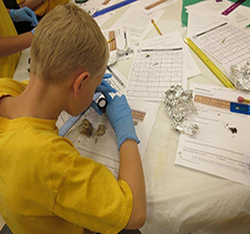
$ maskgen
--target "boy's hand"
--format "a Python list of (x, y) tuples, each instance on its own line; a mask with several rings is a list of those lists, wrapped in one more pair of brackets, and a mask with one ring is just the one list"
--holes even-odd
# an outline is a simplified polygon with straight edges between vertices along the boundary
[[(108, 94), (111, 92), (114, 93), (118, 92), (104, 79), (108, 79), (113, 75), (107, 74), (104, 75), (104, 76), (101, 84), (97, 86), (96, 91), (94, 92), (98, 93), (98, 92), (103, 94), (107, 98), (110, 98), (108, 99), (107, 100), (108, 103), (112, 98), (108, 95), (106, 96), (107, 93)], [(92, 107), (96, 110), (96, 112), (100, 114), (101, 116), (102, 114), (102, 113), (97, 104), (95, 101), (92, 101), (91, 106)]]
[(111, 96), (109, 94), (105, 94), (106, 99), (108, 100), (108, 104), (106, 108), (106, 113), (108, 117), (112, 127), (114, 130), (116, 134), (118, 146), (118, 150), (120, 150), (120, 148), (123, 142), (128, 139), (133, 139), (138, 143), (140, 142), (136, 134), (132, 117), (131, 110), (125, 96), (123, 95), (120, 97), (116, 95), (112, 100)]
[(27, 7), (23, 7), (23, 8), (15, 10), (16, 9), (11, 9), (9, 13), (11, 18), (13, 22), (16, 22), (27, 21), (31, 23), (31, 26), (35, 27), (38, 23), (38, 21), (36, 17), (36, 15), (32, 10)]

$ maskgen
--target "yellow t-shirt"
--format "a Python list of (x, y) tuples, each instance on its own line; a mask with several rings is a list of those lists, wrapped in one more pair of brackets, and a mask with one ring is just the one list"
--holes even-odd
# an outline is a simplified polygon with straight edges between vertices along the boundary
[[(17, 34), (16, 30), (14, 26), (7, 10), (2, 0), (0, 0), (0, 37), (5, 37), (16, 36)], [(20, 56), (20, 52), (9, 56), (0, 57), (0, 78), (4, 77), (8, 77), (12, 78), (14, 74), (17, 64), (18, 61)]]
[[(0, 212), (3, 217), (10, 228), (15, 234), (74, 234), (83, 233), (83, 227), (93, 231), (105, 234), (116, 234), (125, 227), (131, 215), (133, 199), (131, 190), (127, 183), (121, 180), (117, 181), (105, 166), (85, 157), (80, 156), (79, 153), (68, 139), (58, 136), (58, 130), (55, 125), (56, 120), (50, 120), (27, 117), (12, 119), (7, 119), (0, 116), (0, 147), (1, 151), (0, 160)], [(26, 85), (12, 79), (4, 78), (0, 80), (0, 97), (7, 95), (17, 96), (25, 89)]]
[[(62, 4), (64, 5), (65, 4), (69, 2), (69, 0), (45, 0), (34, 9), (33, 10), (36, 14), (37, 15), (42, 16), (44, 15), (56, 7), (57, 5)], [(16, 0), (17, 2), (17, 4), (21, 4), (26, 0)]]

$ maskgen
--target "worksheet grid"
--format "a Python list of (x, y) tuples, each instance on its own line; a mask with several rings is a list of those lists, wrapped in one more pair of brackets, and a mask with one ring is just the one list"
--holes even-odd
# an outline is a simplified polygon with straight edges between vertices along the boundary
[(160, 99), (165, 97), (165, 91), (169, 89), (173, 85), (182, 85), (183, 69), (183, 54), (181, 49), (177, 51), (151, 52), (144, 52), (138, 53), (135, 57), (134, 62), (131, 73), (127, 91), (128, 96), (136, 98), (140, 97), (151, 98), (156, 98)]
[(213, 30), (202, 35), (197, 37), (196, 40), (199, 45), (203, 47), (217, 59), (223, 64), (229, 67), (232, 65), (238, 65), (243, 66), (250, 58), (250, 36), (239, 29), (231, 25), (227, 24), (226, 25)]

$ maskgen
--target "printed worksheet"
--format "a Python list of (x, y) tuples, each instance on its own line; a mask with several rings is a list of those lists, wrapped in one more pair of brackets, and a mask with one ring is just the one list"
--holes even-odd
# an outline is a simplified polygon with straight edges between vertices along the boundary
[(79, 4), (80, 7), (88, 12), (92, 15), (95, 11), (99, 10), (114, 4), (116, 3), (116, 0), (92, 0), (88, 1), (84, 2), (86, 3)]
[(144, 1), (139, 1), (140, 6), (144, 9), (145, 13), (148, 14), (152, 13), (164, 8), (165, 7), (172, 4), (173, 3), (177, 1), (178, 0), (152, 0), (154, 1), (150, 0), (142, 0)]
[(197, 12), (193, 13), (189, 13), (188, 16), (188, 29), (187, 33), (189, 37), (191, 36), (195, 36), (195, 35), (200, 33), (217, 26), (225, 22), (225, 19), (220, 15), (222, 14), (215, 13)]
[(250, 60), (250, 55), (249, 51), (250, 45), (250, 35), (239, 29), (227, 23), (223, 23), (215, 27), (195, 35), (192, 39), (197, 46), (204, 49), (213, 56), (225, 67), (227, 71), (230, 71), (230, 67), (233, 65), (238, 65), (242, 66), (246, 64), (247, 61)]
[(182, 46), (186, 55), (186, 60), (187, 64), (186, 69), (186, 78), (192, 77), (197, 75), (201, 73), (199, 68), (188, 49), (186, 49), (187, 45), (183, 42), (183, 40), (178, 31), (175, 31), (168, 34), (164, 35), (160, 37), (156, 37), (134, 43), (134, 45), (135, 49), (150, 48), (165, 48)]
[[(107, 7), (111, 5), (115, 4), (116, 1), (114, 0), (90, 0), (92, 1), (87, 1), (84, 3), (77, 4), (78, 6), (87, 12), (91, 15), (92, 15), (97, 11)], [(115, 11), (109, 11), (111, 12), (107, 12), (107, 13), (94, 18), (94, 19), (98, 24), (100, 26), (110, 19), (115, 13)]]
[(98, 17), (95, 17), (94, 20), (96, 21), (99, 26), (100, 27), (112, 17), (115, 15), (115, 11), (111, 11), (113, 12), (109, 12)]
[(128, 81), (126, 92), (128, 98), (132, 99), (154, 101), (163, 101), (165, 96), (165, 92), (173, 85), (180, 85), (186, 88), (187, 84), (186, 85), (187, 80), (185, 76), (186, 64), (185, 55), (181, 46), (177, 48), (161, 49), (145, 49), (139, 50), (135, 53), (133, 62)]
[[(122, 51), (127, 51), (129, 47), (130, 48), (131, 48), (131, 44), (130, 35), (129, 31), (124, 30), (124, 28), (123, 27), (120, 27), (116, 28), (112, 28), (104, 30), (102, 30), (102, 32), (106, 39), (107, 40), (110, 53), (110, 60), (114, 60), (114, 59), (118, 60), (122, 60), (127, 59), (133, 56), (133, 53), (122, 53)], [(119, 53), (116, 52), (119, 50)]]
[(214, 0), (207, 0), (205, 1), (201, 1), (201, 2), (190, 5), (189, 5), (185, 7), (188, 13), (189, 13), (192, 11), (208, 13), (220, 13), (229, 7), (231, 3), (230, 1), (222, 0), (224, 1), (217, 2)]
[[(105, 114), (101, 115), (97, 114), (91, 107), (84, 115), (78, 123), (78, 129), (81, 129), (81, 122), (84, 118), (90, 121), (93, 127), (93, 133), (89, 136), (83, 135), (85, 134), (80, 134), (74, 143), (75, 146), (82, 156), (90, 158), (96, 161), (105, 165), (113, 174), (117, 179), (119, 167), (119, 153), (117, 147), (117, 143), (116, 136), (114, 131), (110, 125), (109, 121)], [(129, 101), (129, 104), (132, 110), (132, 114), (134, 122), (137, 135), (140, 141), (138, 146), (142, 158), (147, 146), (147, 145), (154, 123), (156, 116), (158, 112), (159, 104), (150, 102), (141, 102)], [(106, 128), (104, 135), (97, 136), (97, 130), (100, 125), (104, 125)]]
[[(249, 125), (250, 119), (250, 115), (230, 112), (230, 102), (237, 102), (237, 97), (243, 95), (241, 91), (214, 86), (208, 86), (200, 84), (193, 84), (192, 82), (190, 89), (193, 89), (194, 102), (199, 114), (190, 116), (187, 121), (189, 121), (199, 126), (199, 133), (195, 136), (191, 136), (184, 134), (180, 135), (178, 147), (176, 155), (175, 164), (187, 167), (208, 173), (234, 181), (250, 186), (250, 161), (249, 144), (250, 132), (247, 126)], [(250, 95), (244, 94), (244, 97), (249, 99)]]
[(164, 12), (163, 10), (158, 11), (149, 15), (150, 16), (144, 14), (142, 10), (134, 5), (134, 6), (129, 8), (116, 22), (113, 26), (114, 27), (118, 27), (122, 26), (123, 27), (125, 31), (130, 31), (131, 38), (134, 40), (138, 41), (144, 39), (144, 38), (154, 26), (151, 22), (152, 17), (156, 22), (160, 19)]
[(215, 21), (222, 21), (220, 20), (226, 21), (235, 26), (242, 29), (247, 26), (250, 22), (250, 8), (242, 5), (239, 6), (227, 15), (223, 15), (222, 12), (229, 8), (233, 3), (230, 1), (225, 0), (218, 2), (214, 0), (203, 1), (192, 5), (187, 6), (186, 8), (188, 12), (188, 30), (193, 32), (193, 31), (198, 29), (203, 26), (203, 31), (206, 30), (207, 26), (211, 28)]

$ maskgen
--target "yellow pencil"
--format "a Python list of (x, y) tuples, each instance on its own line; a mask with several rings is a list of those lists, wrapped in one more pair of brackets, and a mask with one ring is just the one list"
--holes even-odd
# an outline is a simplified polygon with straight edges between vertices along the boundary
[(108, 40), (107, 43), (109, 43), (115, 40), (115, 38), (112, 38)]
[(160, 30), (152, 18), (151, 21), (154, 26), (160, 35), (162, 36), (162, 34)]

